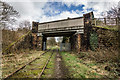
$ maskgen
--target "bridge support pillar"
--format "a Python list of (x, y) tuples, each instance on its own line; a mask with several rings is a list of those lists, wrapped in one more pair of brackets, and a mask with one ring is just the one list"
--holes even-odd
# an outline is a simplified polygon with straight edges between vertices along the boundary
[(46, 43), (47, 39), (44, 35), (42, 38), (42, 50), (46, 50)]
[(33, 49), (42, 50), (42, 44), (41, 46), (42, 42), (42, 37), (41, 36), (37, 36), (37, 33), (32, 33), (32, 47)]
[(78, 49), (78, 53), (80, 53), (81, 47), (81, 35), (79, 34), (77, 34), (77, 41), (78, 45), (77, 43)]
[(42, 50), (42, 36), (40, 35), (38, 35), (38, 24), (40, 23), (36, 22), (32, 22), (32, 47), (33, 49)]
[(38, 50), (42, 50), (42, 37), (41, 36), (37, 36), (37, 48)]
[(36, 49), (37, 43), (36, 44), (37, 38), (37, 37), (36, 33), (32, 33), (32, 48), (35, 49)]
[(71, 36), (70, 37), (71, 49), (71, 50), (75, 51), (76, 49), (75, 45), (76, 39), (76, 35), (73, 35)]
[(81, 49), (81, 34), (75, 34), (77, 35), (73, 35), (70, 37), (71, 49), (72, 50), (77, 52), (80, 53)]

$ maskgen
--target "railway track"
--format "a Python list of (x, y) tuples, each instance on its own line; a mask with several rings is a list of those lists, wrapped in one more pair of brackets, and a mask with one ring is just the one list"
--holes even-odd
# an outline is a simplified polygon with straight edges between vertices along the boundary
[(46, 67), (50, 60), (54, 52), (53, 51), (49, 58), (46, 62), (43, 68), (42, 69), (41, 73), (38, 75), (38, 80), (40, 79), (43, 73), (46, 68)]
[[(25, 68), (28, 64), (29, 65), (38, 59), (40, 59), (41, 56), (51, 51), (52, 50), (47, 50), (47, 51), (43, 53), (38, 57), (30, 61), (26, 64), (19, 68), (15, 71), (13, 72), (3, 79), (4, 80), (8, 80), (18, 72)], [(38, 79), (40, 79), (43, 73), (46, 68), (46, 67), (50, 60), (54, 52), (54, 50), (53, 50), (50, 56), (45, 63), (43, 68), (42, 69), (41, 73), (38, 75)]]

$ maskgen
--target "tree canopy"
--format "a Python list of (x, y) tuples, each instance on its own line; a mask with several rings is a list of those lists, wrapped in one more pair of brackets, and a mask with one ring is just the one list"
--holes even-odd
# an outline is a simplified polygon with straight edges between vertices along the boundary
[(12, 6), (7, 3), (0, 1), (0, 13), (1, 11), (0, 16), (0, 26), (1, 24), (4, 29), (7, 28), (9, 28), (9, 25), (15, 23), (17, 19), (20, 15), (19, 16), (19, 12), (16, 11), (13, 7), (14, 6)]

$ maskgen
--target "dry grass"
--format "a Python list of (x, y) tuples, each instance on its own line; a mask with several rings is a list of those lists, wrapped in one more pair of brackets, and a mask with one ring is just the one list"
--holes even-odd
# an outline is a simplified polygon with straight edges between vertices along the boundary
[(4, 30), (3, 28), (2, 33), (2, 46), (3, 54), (7, 54), (5, 53), (9, 54), (8, 53), (20, 51), (20, 49), (23, 49), (30, 48), (31, 44), (30, 46), (30, 40), (32, 39), (29, 39), (30, 35), (29, 35), (25, 37), (21, 37), (24, 35), (27, 33), (28, 33), (29, 30), (24, 29), (22, 30), (12, 31), (14, 30)]
[(2, 62), (2, 70), (3, 74), (2, 72), (3, 79), (5, 77), (17, 69), (25, 64), (29, 61), (39, 56), (42, 52), (43, 51), (27, 51), (29, 52), (25, 52), (18, 54), (11, 54), (3, 55)]
[(105, 49), (101, 49), (94, 51), (89, 50), (88, 52), (82, 52), (79, 54), (76, 55), (80, 58), (78, 59), (81, 59), (83, 63), (85, 63), (99, 71), (99, 68), (102, 70), (110, 71), (109, 72), (108, 76), (114, 78), (112, 77), (116, 77), (117, 76), (118, 78), (119, 72), (115, 70), (118, 69), (119, 69), (119, 57), (118, 59), (119, 52), (118, 51), (111, 48), (112, 49), (108, 48), (110, 49), (103, 48)]
[(2, 49), (4, 49), (10, 44), (18, 39), (18, 38), (28, 32), (24, 30), (20, 31), (16, 31), (8, 30), (2, 30), (2, 37), (3, 43), (2, 41), (3, 46), (2, 44)]
[[(109, 58), (104, 58), (106, 55), (104, 57), (104, 53), (103, 55), (99, 55), (101, 54), (98, 52), (89, 51), (89, 53), (87, 52), (82, 52), (79, 54), (75, 54), (73, 51), (72, 54), (73, 56), (77, 56), (77, 60), (78, 59), (80, 63), (82, 63), (86, 65), (93, 70), (90, 70), (94, 72), (95, 72), (101, 75), (105, 75), (110, 78), (119, 78), (119, 72), (116, 71), (116, 69), (120, 69), (119, 68), (117, 64), (117, 62), (111, 62), (110, 59), (110, 58), (110, 57), (107, 56)], [(107, 59), (108, 59), (109, 59), (108, 61)], [(112, 58), (112, 55), (111, 57)], [(114, 59), (114, 56), (113, 57)]]
[[(107, 74), (109, 73), (104, 70), (98, 69), (102, 72), (99, 73), (95, 71), (97, 70), (92, 69), (89, 67), (81, 63), (82, 61), (83, 63), (83, 61), (79, 59), (77, 55), (68, 53), (62, 52), (62, 56), (66, 64), (66, 65), (69, 69), (70, 74), (72, 78), (102, 78), (106, 75), (109, 75)], [(95, 67), (95, 64), (91, 62), (90, 62), (92, 67)]]
[(117, 62), (118, 61), (118, 57), (119, 53), (117, 50), (107, 49), (101, 49), (103, 50), (99, 49), (101, 50), (91, 51), (92, 50), (88, 51), (87, 58), (88, 56), (88, 58), (96, 60), (98, 62)]

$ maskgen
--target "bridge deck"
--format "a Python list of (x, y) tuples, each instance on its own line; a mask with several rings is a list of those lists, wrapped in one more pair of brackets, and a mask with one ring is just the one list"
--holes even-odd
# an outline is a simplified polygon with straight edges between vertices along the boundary
[(74, 31), (81, 30), (83, 33), (84, 25), (84, 21), (83, 17), (78, 17), (80, 18), (73, 18), (61, 20), (53, 21), (49, 22), (41, 23), (38, 24), (38, 32), (43, 33), (47, 33), (56, 32), (60, 32), (63, 31), (61, 32), (68, 31)]

